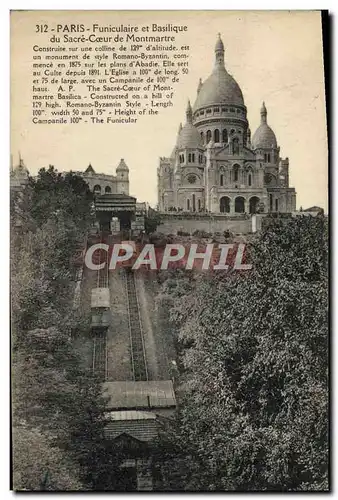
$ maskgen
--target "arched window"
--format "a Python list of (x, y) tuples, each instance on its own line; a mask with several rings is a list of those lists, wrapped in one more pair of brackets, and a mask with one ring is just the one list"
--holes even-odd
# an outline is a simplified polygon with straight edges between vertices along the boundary
[(252, 175), (250, 172), (248, 175), (248, 186), (252, 186)]
[(273, 209), (273, 195), (271, 194), (270, 193), (269, 198), (270, 210), (272, 213)]
[(192, 160), (192, 156), (190, 152), (188, 155), (188, 162), (190, 163)]
[(203, 130), (200, 134), (202, 143), (204, 143), (204, 135)]
[(239, 167), (240, 169), (239, 165), (235, 164), (237, 165), (234, 165), (233, 170), (233, 180), (234, 182), (238, 182), (239, 180)]
[(195, 155), (196, 154), (192, 153), (192, 161), (194, 164), (195, 160)]
[(220, 134), (218, 129), (215, 129), (214, 134), (214, 141), (215, 143), (219, 143), (220, 139)]
[(227, 143), (228, 141), (228, 134), (226, 129), (224, 129), (222, 133), (222, 142)]
[(239, 154), (239, 142), (238, 138), (235, 138), (233, 141), (233, 154)]
[(258, 206), (260, 199), (258, 197), (254, 196), (255, 197), (250, 198), (249, 203), (249, 210), (250, 214), (254, 214), (257, 213)]
[(223, 186), (224, 184), (224, 174), (221, 174), (220, 177), (220, 186)]
[(245, 211), (245, 199), (242, 197), (237, 197), (235, 200), (235, 212), (238, 213), (244, 213)]
[(192, 209), (195, 213), (196, 209), (196, 197), (194, 193), (192, 196)]
[(187, 210), (190, 211), (190, 199), (187, 199)]
[(230, 211), (230, 198), (229, 198), (225, 196), (220, 198), (220, 212), (223, 213), (229, 213)]
[(201, 199), (198, 199), (198, 211), (201, 211)]
[(94, 194), (100, 194), (101, 192), (101, 186), (99, 185), (95, 185), (93, 190), (94, 192)]
[(208, 130), (206, 134), (206, 143), (208, 144), (210, 142), (212, 134), (210, 130)]
[(279, 208), (278, 200), (276, 197), (275, 202), (275, 211), (278, 212)]
[(111, 187), (110, 186), (106, 186), (105, 189), (105, 193), (107, 194), (112, 192)]

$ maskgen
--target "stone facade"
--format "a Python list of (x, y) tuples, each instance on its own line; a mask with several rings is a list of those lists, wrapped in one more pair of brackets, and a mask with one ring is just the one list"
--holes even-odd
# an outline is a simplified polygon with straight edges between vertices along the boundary
[(204, 83), (200, 80), (195, 104), (192, 109), (189, 101), (186, 113), (186, 125), (179, 127), (176, 144), (170, 157), (161, 157), (158, 172), (158, 205), (161, 212), (170, 211), (226, 213), (230, 216), (245, 213), (290, 212), (296, 209), (296, 194), (294, 188), (289, 187), (289, 160), (280, 158), (280, 150), (274, 133), (267, 123), (267, 111), (264, 102), (261, 109), (261, 123), (252, 139), (247, 118), (247, 111), (241, 90), (234, 78), (226, 70), (224, 64), (224, 46), (220, 37), (215, 46), (215, 65), (212, 74)]
[(125, 194), (129, 195), (129, 169), (124, 160), (125, 159), (121, 159), (119, 164), (116, 170), (116, 175), (111, 175), (99, 173), (96, 173), (92, 166), (90, 164), (82, 175), (88, 184), (91, 190), (96, 194)]
[[(75, 172), (79, 175), (81, 175), (88, 184), (91, 190), (96, 194), (124, 194), (129, 195), (129, 169), (124, 160), (125, 159), (121, 159), (116, 169), (116, 175), (110, 175), (96, 172), (90, 163), (85, 172)], [(10, 185), (12, 190), (21, 191), (28, 184), (29, 172), (20, 156), (18, 165), (15, 168), (11, 167), (10, 178)]]
[(227, 230), (235, 234), (247, 234), (252, 232), (252, 222), (251, 217), (231, 217), (221, 214), (214, 214), (213, 216), (204, 214), (197, 214), (193, 217), (191, 217), (173, 213), (167, 213), (161, 217), (161, 222), (157, 227), (157, 231), (166, 234), (171, 234), (175, 235), (181, 232), (187, 233), (191, 235), (197, 230), (204, 231), (208, 233), (223, 232)]

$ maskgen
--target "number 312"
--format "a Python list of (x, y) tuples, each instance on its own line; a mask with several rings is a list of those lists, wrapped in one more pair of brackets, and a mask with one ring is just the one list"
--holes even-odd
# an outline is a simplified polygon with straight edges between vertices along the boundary
[(36, 25), (36, 33), (48, 32), (48, 25), (46, 24), (42, 24), (44, 25)]

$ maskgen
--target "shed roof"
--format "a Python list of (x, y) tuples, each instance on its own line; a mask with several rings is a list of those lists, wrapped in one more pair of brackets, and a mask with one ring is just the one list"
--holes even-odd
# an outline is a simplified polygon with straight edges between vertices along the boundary
[(176, 401), (172, 381), (127, 381), (105, 382), (103, 385), (103, 389), (104, 395), (108, 396), (108, 407), (114, 409), (130, 409), (174, 407), (176, 406)]
[(148, 412), (133, 410), (125, 410), (121, 411), (115, 411), (109, 412), (108, 416), (110, 420), (105, 427), (105, 435), (107, 439), (115, 439), (120, 436), (125, 435), (130, 436), (135, 439), (142, 442), (148, 442), (152, 440), (157, 436), (158, 428), (157, 418), (155, 414)]

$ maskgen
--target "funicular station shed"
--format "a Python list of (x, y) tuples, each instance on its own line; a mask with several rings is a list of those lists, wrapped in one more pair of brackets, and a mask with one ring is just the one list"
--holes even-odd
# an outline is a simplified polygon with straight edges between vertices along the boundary
[(105, 430), (106, 446), (119, 449), (125, 458), (121, 466), (117, 484), (114, 489), (122, 491), (149, 491), (161, 488), (161, 482), (160, 465), (154, 455), (159, 429), (165, 427), (168, 420), (175, 413), (176, 401), (172, 381), (125, 381), (107, 382), (103, 384), (104, 394), (108, 398), (109, 414), (109, 422)]
[(132, 227), (132, 223), (135, 219), (136, 211), (136, 198), (133, 197), (126, 194), (120, 194), (117, 193), (113, 194), (96, 195), (94, 201), (96, 217), (100, 232), (111, 232), (115, 233), (121, 230), (130, 230)]

